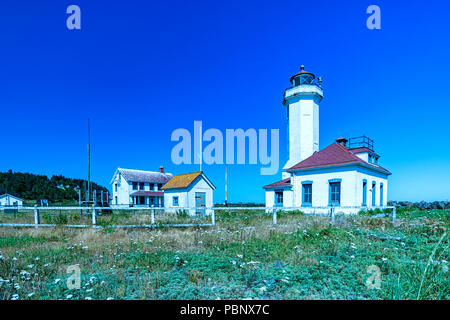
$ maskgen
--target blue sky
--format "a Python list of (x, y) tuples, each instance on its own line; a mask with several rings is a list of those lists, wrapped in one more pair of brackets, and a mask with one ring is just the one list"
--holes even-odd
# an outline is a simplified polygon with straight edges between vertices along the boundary
[[(281, 103), (284, 89), (289, 86), (289, 77), (298, 71), (301, 64), (324, 79), (324, 98), (320, 106), (320, 149), (324, 148), (340, 136), (349, 137), (365, 134), (375, 140), (375, 151), (381, 155), (380, 164), (391, 170), (389, 200), (450, 200), (450, 93), (448, 85), (450, 43), (448, 15), (450, 5), (448, 1), (207, 1), (2, 1), (0, 13), (1, 53), (0, 102), (3, 135), (0, 162), (0, 171), (8, 170), (83, 178), (87, 176), (86, 143), (87, 117), (92, 119), (92, 180), (107, 187), (116, 167), (156, 170), (163, 164), (168, 172), (179, 173), (199, 170), (197, 165), (172, 165), (170, 154), (175, 143), (170, 141), (171, 132), (179, 127), (193, 130), (193, 120), (202, 120), (204, 129), (265, 128), (280, 128), (280, 164), (286, 160), (286, 127), (285, 110)], [(264, 201), (263, 185), (279, 180), (281, 172), (274, 176), (260, 176), (260, 165), (235, 165), (228, 167), (229, 202)], [(215, 202), (224, 200), (224, 167), (216, 164), (202, 168), (216, 185)], [(66, 7), (75, 3), (81, 7), (81, 30), (67, 30), (66, 25)], [(381, 7), (381, 30), (368, 30), (366, 9), (371, 3)]]

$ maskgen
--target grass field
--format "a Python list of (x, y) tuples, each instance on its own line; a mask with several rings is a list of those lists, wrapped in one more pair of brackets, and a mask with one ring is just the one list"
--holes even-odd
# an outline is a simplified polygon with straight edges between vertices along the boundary
[[(388, 218), (375, 218), (369, 214), (349, 217), (337, 216), (335, 226), (330, 226), (328, 217), (305, 216), (298, 212), (279, 214), (277, 227), (272, 226), (271, 217), (250, 211), (237, 212), (217, 211), (215, 228), (155, 229), (111, 229), (106, 222), (103, 229), (31, 228), (0, 228), (0, 299), (450, 299), (449, 262), (449, 212), (444, 210), (399, 212), (397, 223), (393, 225)], [(81, 289), (68, 289), (66, 282), (68, 278), (67, 266), (78, 265), (81, 271)], [(375, 269), (380, 271), (380, 287), (367, 285), (368, 278), (376, 279)], [(139, 217), (106, 217), (119, 221), (130, 221)], [(12, 220), (11, 216), (2, 219)]]

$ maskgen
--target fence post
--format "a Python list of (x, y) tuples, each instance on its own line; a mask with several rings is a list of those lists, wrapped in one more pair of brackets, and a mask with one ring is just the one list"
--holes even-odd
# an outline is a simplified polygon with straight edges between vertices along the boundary
[(334, 207), (330, 207), (330, 211), (331, 223), (332, 224), (334, 225), (335, 221), (335, 212)]
[(35, 205), (34, 208), (34, 215), (35, 227), (37, 230), (39, 223), (40, 225), (40, 213), (38, 207), (37, 209), (37, 205)]
[(154, 211), (153, 206), (152, 204), (151, 215), (151, 224), (155, 224), (155, 209)]
[(277, 215), (276, 208), (273, 208), (273, 218), (272, 216), (273, 220), (273, 224), (276, 225), (277, 223)]
[(395, 223), (396, 221), (396, 208), (394, 205), (392, 212), (392, 222)]
[(94, 228), (97, 224), (97, 217), (96, 213), (95, 204), (92, 209), (92, 224)]
[(214, 209), (212, 209), (211, 216), (211, 223), (213, 227), (215, 224), (215, 213)]

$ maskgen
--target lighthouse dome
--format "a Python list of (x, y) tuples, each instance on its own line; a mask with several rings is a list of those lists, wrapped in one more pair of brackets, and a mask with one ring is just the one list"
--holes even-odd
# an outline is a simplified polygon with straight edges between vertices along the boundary
[(305, 85), (305, 84), (310, 85), (308, 84), (313, 84), (314, 78), (315, 80), (315, 75), (312, 73), (308, 72), (304, 70), (304, 65), (301, 65), (301, 70), (290, 78), (290, 81), (293, 87), (294, 86)]

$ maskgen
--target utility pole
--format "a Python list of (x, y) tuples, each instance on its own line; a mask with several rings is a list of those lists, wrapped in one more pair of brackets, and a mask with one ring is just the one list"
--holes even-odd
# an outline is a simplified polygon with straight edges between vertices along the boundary
[(88, 181), (87, 200), (89, 204), (90, 198), (90, 189), (91, 185), (90, 180), (90, 120), (88, 117)]
[(225, 206), (228, 206), (227, 197), (227, 166), (225, 166)]
[(200, 140), (199, 147), (200, 145), (199, 157), (200, 167), (200, 171), (202, 171), (202, 160), (203, 162), (202, 155), (202, 135), (200, 135)]

